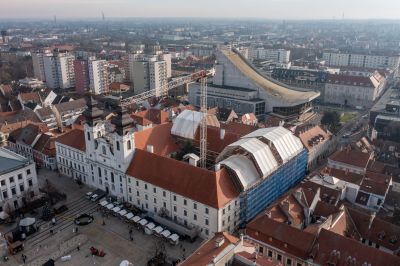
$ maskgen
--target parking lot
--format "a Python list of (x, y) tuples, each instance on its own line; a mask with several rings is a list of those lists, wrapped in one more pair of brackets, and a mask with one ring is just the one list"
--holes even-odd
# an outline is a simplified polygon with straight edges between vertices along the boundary
[[(162, 251), (168, 255), (168, 261), (185, 258), (201, 244), (200, 238), (193, 243), (182, 241), (176, 247), (156, 235), (147, 235), (141, 230), (135, 229), (132, 225), (113, 215), (103, 216), (99, 209), (99, 202), (92, 202), (85, 197), (86, 193), (95, 190), (85, 187), (81, 188), (68, 177), (59, 177), (57, 173), (44, 170), (40, 170), (40, 182), (46, 182), (42, 179), (47, 179), (68, 196), (66, 202), (68, 210), (56, 216), (56, 224), (52, 226), (51, 222), (38, 221), (37, 224), (40, 230), (31, 236), (24, 242), (25, 250), (10, 258), (4, 265), (17, 265), (22, 264), (21, 253), (27, 255), (27, 265), (41, 265), (40, 262), (51, 257), (57, 258), (56, 265), (117, 265), (125, 259), (137, 265), (145, 265), (157, 252)], [(76, 216), (83, 213), (92, 214), (95, 222), (85, 226), (76, 226), (73, 221)], [(105, 257), (98, 257), (90, 255), (90, 250), (92, 246), (106, 253)], [(65, 262), (61, 262), (60, 256), (71, 255), (71, 259)], [(78, 232), (73, 231), (78, 227)], [(0, 231), (6, 230), (0, 227)], [(129, 233), (132, 229), (131, 237)]]

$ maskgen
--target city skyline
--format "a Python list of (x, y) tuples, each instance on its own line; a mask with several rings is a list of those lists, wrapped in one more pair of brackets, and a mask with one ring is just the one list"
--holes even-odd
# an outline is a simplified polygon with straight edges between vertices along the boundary
[[(106, 18), (126, 17), (175, 17), (226, 18), (250, 18), (273, 19), (388, 19), (398, 19), (397, 10), (400, 10), (400, 2), (393, 0), (384, 0), (378, 6), (374, 0), (354, 0), (350, 1), (342, 0), (335, 1), (334, 5), (330, 5), (330, 1), (302, 0), (250, 0), (243, 4), (239, 4), (229, 0), (214, 1), (206, 0), (200, 5), (180, 0), (163, 1), (155, 0), (149, 2), (133, 0), (116, 0), (111, 2), (104, 0), (85, 0), (81, 1), (75, 0), (59, 0), (55, 6), (54, 1), (44, 0), (31, 0), (27, 6), (26, 1), (18, 0), (7, 2), (0, 11), (0, 17), (4, 19), (21, 18), (50, 19), (54, 16), (61, 19), (76, 18), (101, 18), (103, 11)], [(20, 12), (25, 9), (30, 12)]]

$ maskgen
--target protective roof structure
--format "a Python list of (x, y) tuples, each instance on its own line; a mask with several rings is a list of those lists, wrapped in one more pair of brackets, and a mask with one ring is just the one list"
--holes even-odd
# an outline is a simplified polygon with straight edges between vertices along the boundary
[(286, 102), (288, 106), (296, 105), (308, 102), (318, 97), (320, 93), (316, 91), (300, 91), (289, 88), (290, 87), (286, 85), (263, 75), (248, 61), (238, 52), (230, 50), (222, 50), (222, 54), (229, 59), (230, 62), (245, 76), (270, 95), (276, 97), (280, 98)]
[(289, 160), (294, 156), (298, 154), (302, 149), (303, 151), (303, 146), (299, 138), (293, 135), (291, 131), (285, 128), (280, 126), (281, 127), (275, 127), (265, 128), (259, 129), (244, 136), (243, 138), (262, 138), (266, 140), (271, 142), (279, 154), (281, 158), (283, 163)]
[(235, 154), (220, 162), (221, 165), (223, 165), (233, 171), (236, 175), (243, 189), (244, 190), (245, 190), (250, 187), (258, 181), (260, 177), (260, 175), (252, 162), (246, 156), (239, 154)]
[[(181, 137), (194, 140), (203, 116), (201, 112), (194, 111), (186, 109), (177, 116), (173, 122), (173, 125), (171, 130), (171, 134)], [(216, 127), (220, 127), (220, 124), (216, 116), (214, 115), (207, 114), (206, 121), (207, 119), (207, 125)]]
[(163, 230), (164, 232), (164, 228), (160, 227), (162, 226), (158, 226), (152, 230), (154, 231), (154, 232), (158, 234), (160, 234)]
[(219, 156), (216, 161), (219, 161), (229, 156), (234, 153), (239, 148), (245, 152), (249, 153), (257, 165), (257, 167), (261, 173), (262, 177), (266, 177), (267, 176), (278, 167), (278, 163), (273, 154), (269, 146), (263, 142), (256, 138), (244, 138), (237, 141), (227, 146)]
[(4, 174), (10, 172), (11, 172), (29, 165), (29, 160), (24, 157), (4, 148), (0, 148), (0, 174)]

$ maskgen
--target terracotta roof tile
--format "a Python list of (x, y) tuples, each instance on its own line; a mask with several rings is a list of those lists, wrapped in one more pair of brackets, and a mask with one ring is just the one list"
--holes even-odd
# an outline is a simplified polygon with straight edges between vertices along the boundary
[(310, 150), (314, 148), (320, 144), (326, 142), (326, 140), (331, 140), (329, 139), (333, 136), (332, 135), (324, 130), (319, 126), (313, 126), (315, 127), (303, 128), (296, 128), (295, 135), (298, 136), (307, 150)]
[(190, 165), (186, 163), (145, 151), (137, 149), (133, 159), (126, 173), (131, 176), (186, 197), (214, 208), (220, 208), (224, 206), (239, 195), (239, 194), (227, 172), (224, 168), (216, 172)]
[(353, 165), (362, 168), (366, 168), (370, 159), (370, 154), (359, 151), (351, 150), (346, 150), (348, 149), (344, 150), (341, 150), (337, 151), (332, 155), (328, 158), (331, 160), (350, 165)]
[(84, 131), (79, 129), (74, 129), (60, 136), (56, 139), (56, 142), (72, 147), (79, 150), (84, 151), (86, 150), (85, 140)]
[(147, 145), (152, 145), (154, 149), (154, 153), (159, 155), (166, 156), (170, 154), (179, 150), (179, 147), (176, 142), (174, 138), (171, 134), (172, 123), (168, 123), (159, 125), (149, 129), (144, 130), (139, 132), (135, 132), (134, 136), (135, 144), (135, 148), (143, 150), (147, 150)]

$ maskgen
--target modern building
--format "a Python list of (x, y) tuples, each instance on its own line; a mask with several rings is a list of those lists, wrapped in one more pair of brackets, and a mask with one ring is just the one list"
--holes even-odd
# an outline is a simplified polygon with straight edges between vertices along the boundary
[(83, 94), (90, 90), (90, 88), (89, 83), (90, 85), (89, 71), (88, 60), (82, 59), (78, 59), (74, 60), (74, 66), (75, 82), (75, 86), (76, 92), (80, 93), (78, 94)]
[(32, 161), (5, 148), (0, 148), (0, 188), (1, 192), (0, 197), (0, 211), (8, 212), (8, 214), (17, 208), (22, 207), (25, 201), (32, 199), (39, 194), (39, 191), (37, 177), (35, 163)]
[(108, 64), (106, 60), (97, 60), (92, 58), (88, 60), (89, 81), (91, 93), (95, 94), (95, 95), (107, 93), (109, 90), (108, 66)]
[(372, 76), (352, 76), (336, 74), (332, 74), (328, 75), (324, 91), (324, 102), (328, 103), (337, 104), (356, 107), (354, 106), (370, 107), (374, 104), (375, 100), (381, 95), (384, 90), (386, 82), (385, 78), (376, 71)]
[(66, 89), (75, 87), (75, 83), (74, 62), (75, 59), (73, 55), (66, 51), (60, 51), (56, 50), (51, 54), (47, 54), (43, 56), (44, 69), (47, 87), (53, 89), (59, 88), (62, 89)]
[[(264, 76), (239, 53), (235, 50), (220, 50), (217, 54), (217, 58), (216, 73), (213, 79), (213, 83), (208, 85), (209, 107), (214, 107), (233, 108), (236, 114), (253, 113), (258, 116), (267, 113), (279, 117), (283, 120), (288, 120), (297, 119), (299, 116), (312, 110), (312, 101), (318, 97), (321, 93), (314, 91), (309, 91), (305, 92), (294, 89), (269, 77)], [(190, 100), (192, 104), (198, 106), (199, 104), (198, 98), (200, 93), (199, 84), (190, 85), (190, 90), (196, 90), (193, 92), (189, 92), (191, 95)], [(247, 110), (237, 110), (244, 104)]]
[(334, 51), (336, 52), (325, 51), (323, 54), (323, 60), (325, 60), (327, 65), (332, 66), (352, 66), (366, 68), (375, 68), (373, 69), (382, 68), (386, 68), (395, 69), (399, 67), (400, 59), (400, 55), (384, 55), (364, 54), (340, 52)]

